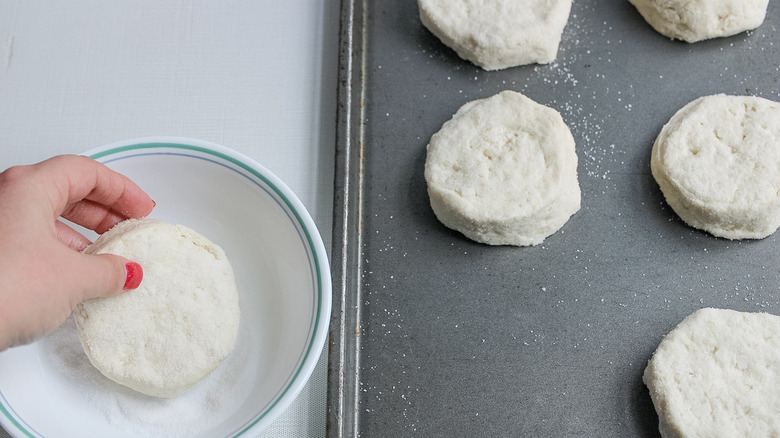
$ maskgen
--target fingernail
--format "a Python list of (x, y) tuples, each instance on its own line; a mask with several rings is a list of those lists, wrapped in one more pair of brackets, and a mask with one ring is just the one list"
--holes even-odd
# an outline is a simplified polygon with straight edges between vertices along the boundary
[(123, 289), (125, 290), (136, 289), (140, 284), (143, 278), (143, 272), (142, 267), (137, 263), (133, 262), (129, 262), (125, 264), (126, 272), (126, 280)]

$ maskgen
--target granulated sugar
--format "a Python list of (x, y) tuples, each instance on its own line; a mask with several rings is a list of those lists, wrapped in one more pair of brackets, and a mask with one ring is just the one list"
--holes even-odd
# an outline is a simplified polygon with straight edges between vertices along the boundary
[(78, 387), (77, 397), (104, 417), (107, 424), (117, 432), (112, 436), (177, 437), (198, 435), (213, 436), (207, 432), (227, 419), (245, 402), (253, 385), (246, 383), (256, 380), (257, 371), (249, 365), (257, 362), (256, 353), (240, 346), (249, 344), (241, 339), (248, 336), (244, 327), (240, 329), (237, 347), (215, 371), (190, 390), (173, 399), (162, 399), (144, 395), (111, 381), (92, 366), (83, 350), (79, 340), (72, 316), (61, 326), (39, 342), (42, 362), (49, 362), (45, 367), (57, 375), (47, 376), (56, 387), (58, 380), (68, 387)]

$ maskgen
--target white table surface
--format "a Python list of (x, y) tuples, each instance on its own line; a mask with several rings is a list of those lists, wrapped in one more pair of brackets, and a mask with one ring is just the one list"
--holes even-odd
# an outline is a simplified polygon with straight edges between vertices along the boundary
[[(297, 194), (314, 219), (329, 250), (331, 242), (337, 67), (339, 2), (335, 0), (211, 0), (139, 0), (133, 1), (111, 0), (0, 0), (0, 168), (37, 162), (57, 154), (76, 153), (114, 141), (147, 136), (167, 135), (197, 138), (221, 144), (252, 157), (281, 178)], [(261, 437), (325, 437), (327, 377), (327, 355), (324, 351), (312, 378), (294, 404)], [(0, 438), (9, 436), (0, 428)]]

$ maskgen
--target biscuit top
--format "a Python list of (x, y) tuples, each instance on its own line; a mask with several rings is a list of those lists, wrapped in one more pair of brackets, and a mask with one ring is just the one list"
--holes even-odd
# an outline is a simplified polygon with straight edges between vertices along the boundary
[(762, 98), (749, 96), (728, 96), (723, 94), (699, 98), (688, 104), (675, 114), (659, 135), (654, 153), (672, 183), (689, 198), (712, 205), (725, 204), (748, 204), (776, 202), (780, 188), (780, 113), (777, 103)]
[(543, 207), (558, 195), (559, 188), (570, 174), (576, 178), (577, 158), (575, 154), (573, 137), (557, 111), (537, 103), (517, 92), (505, 91), (490, 98), (471, 102), (465, 105), (432, 137), (427, 149), (425, 176), (430, 189), (435, 191), (454, 205), (460, 205), (475, 218), (496, 219), (526, 215)]

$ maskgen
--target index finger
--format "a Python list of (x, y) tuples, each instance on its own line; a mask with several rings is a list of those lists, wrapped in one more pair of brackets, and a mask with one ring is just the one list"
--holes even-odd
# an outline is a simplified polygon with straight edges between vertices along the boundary
[(47, 179), (53, 195), (50, 199), (52, 203), (53, 213), (57, 218), (70, 205), (83, 200), (87, 200), (105, 207), (109, 210), (113, 211), (126, 218), (143, 217), (151, 212), (155, 204), (149, 196), (143, 190), (127, 177), (88, 157), (73, 155), (64, 155), (51, 158), (35, 165), (41, 170)]

